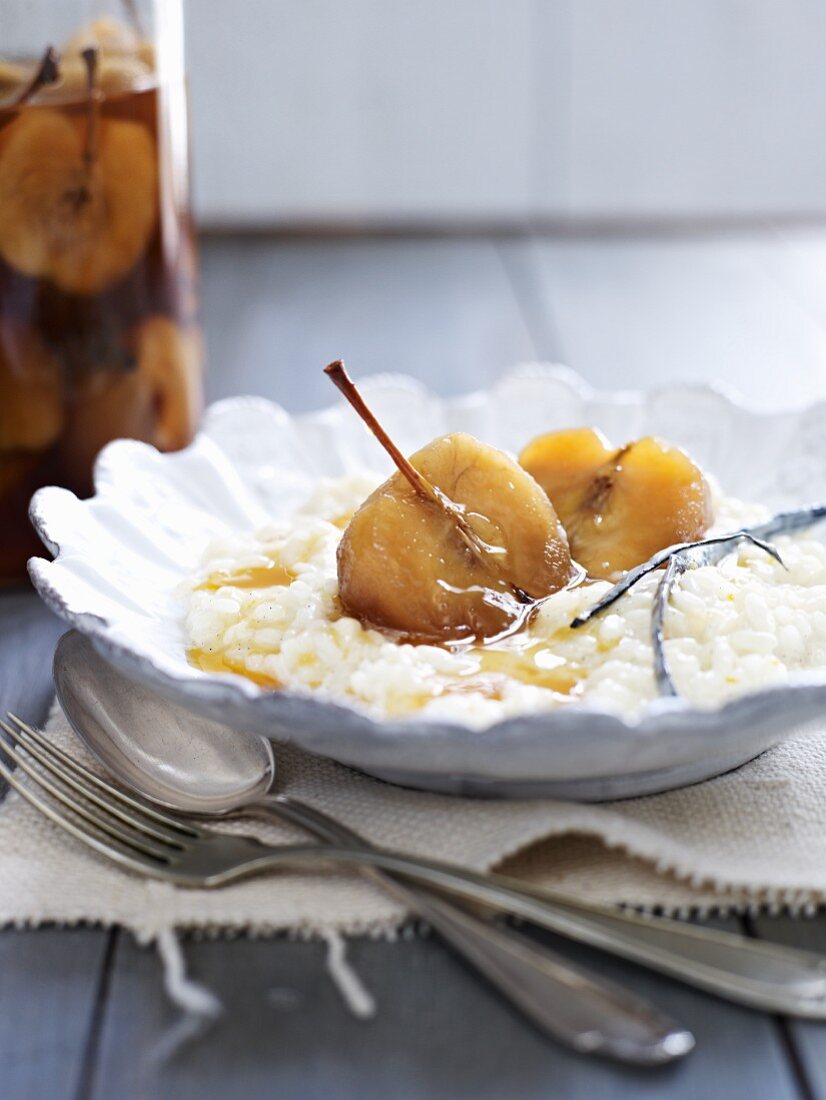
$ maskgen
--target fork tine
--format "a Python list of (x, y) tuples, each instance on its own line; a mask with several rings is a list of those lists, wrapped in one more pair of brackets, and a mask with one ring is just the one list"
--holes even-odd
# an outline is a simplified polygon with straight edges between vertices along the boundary
[(154, 808), (131, 796), (94, 773), (69, 754), (59, 748), (28, 724), (11, 712), (7, 712), (7, 718), (18, 726), (27, 739), (34, 741), (42, 751), (57, 759), (77, 776), (124, 805), (138, 811), (155, 822), (190, 837), (201, 836), (202, 830), (195, 825), (171, 816)]
[[(159, 845), (151, 843), (135, 831), (125, 829), (68, 792), (60, 783), (56, 783), (41, 773), (31, 765), (23, 755), (5, 741), (0, 738), (0, 750), (37, 784), (50, 794), (53, 798), (108, 836), (139, 852), (164, 862), (168, 862), (171, 853), (168, 847), (165, 852)], [(0, 727), (8, 729), (5, 723), (0, 720)]]
[[(165, 877), (157, 863), (122, 845), (113, 840), (104, 840), (86, 827), (80, 825), (65, 815), (19, 780), (12, 769), (7, 767), (0, 753), (0, 776), (21, 796), (53, 823), (83, 843), (123, 866), (143, 874), (148, 874), (159, 877)], [(4, 747), (4, 743), (0, 738), (0, 747)]]
[[(0, 719), (0, 727), (45, 768), (64, 783), (87, 798), (94, 804), (137, 830), (162, 842), (181, 848), (184, 830), (180, 829), (175, 832), (157, 826), (151, 819), (147, 820), (140, 814), (125, 810), (114, 798), (100, 794), (90, 780), (96, 777), (76, 761), (73, 767), (52, 758), (51, 746), (47, 740), (42, 738), (32, 739), (24, 733), (20, 733)], [(11, 719), (20, 725), (20, 720), (9, 714)], [(65, 760), (72, 760), (65, 754), (61, 754)], [(192, 838), (193, 832), (188, 830), (188, 835)], [(142, 808), (136, 801), (135, 806)]]

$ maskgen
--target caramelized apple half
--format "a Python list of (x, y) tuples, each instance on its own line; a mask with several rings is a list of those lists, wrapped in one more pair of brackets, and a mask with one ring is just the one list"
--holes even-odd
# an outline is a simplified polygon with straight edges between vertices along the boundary
[(536, 482), (507, 455), (461, 432), (435, 439), (408, 459), (402, 454), (365, 403), (340, 360), (324, 369), (395, 462), (398, 471), (369, 496), (348, 524), (338, 548), (339, 597), (345, 610), (366, 624), (390, 630), (412, 639), (440, 642), (473, 639), (480, 642), (516, 628), (536, 601), (567, 585), (578, 575), (569, 554), (567, 539), (549, 499)]
[(537, 483), (507, 455), (460, 433), (434, 440), (411, 457), (409, 463), (458, 508), (483, 545), (483, 554), (476, 554), (458, 534), (452, 515), (420, 496), (404, 475), (396, 472), (367, 499), (353, 517), (339, 545), (339, 593), (345, 610), (366, 622), (416, 637), (437, 639), (488, 638), (502, 633), (522, 611), (526, 596), (538, 600), (571, 581), (572, 569), (568, 543), (550, 502)]
[(654, 553), (673, 544), (702, 538), (713, 520), (710, 491), (701, 470), (684, 451), (649, 436), (614, 449), (598, 431), (584, 428), (549, 433), (534, 440), (522, 451), (518, 462), (532, 475), (550, 497), (568, 535), (572, 555), (593, 577), (610, 579), (648, 560)]
[(533, 601), (566, 586), (573, 572), (566, 538), (548, 498), (532, 478), (506, 455), (462, 433), (440, 437), (410, 457), (410, 464), (459, 509), (484, 548), (477, 555), (458, 534), (454, 518), (440, 506), (423, 498), (400, 472), (396, 472), (364, 502), (347, 527), (338, 549), (339, 596), (346, 610), (363, 621), (416, 638), (449, 640), (473, 637), (479, 640), (501, 634), (523, 612), (527, 597)]

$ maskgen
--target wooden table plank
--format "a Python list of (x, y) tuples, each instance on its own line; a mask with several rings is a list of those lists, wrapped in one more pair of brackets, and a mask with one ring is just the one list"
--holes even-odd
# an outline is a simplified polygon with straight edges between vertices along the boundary
[(33, 931), (7, 930), (0, 933), (0, 1094), (4, 1100), (75, 1100), (84, 1072), (90, 1030), (99, 1006), (108, 934), (100, 930), (46, 928)]
[[(799, 1095), (780, 1046), (772, 1041), (772, 1021), (621, 963), (563, 944), (562, 949), (650, 996), (696, 1032), (699, 1048), (679, 1066), (650, 1070), (632, 1069), (575, 1055), (542, 1038), (434, 939), (394, 943), (352, 942), (349, 958), (376, 999), (380, 1010), (372, 1022), (359, 1021), (348, 1013), (324, 970), (324, 947), (284, 940), (186, 943), (185, 950), (192, 975), (220, 994), (227, 1012), (222, 1022), (163, 1067), (153, 1066), (145, 1056), (164, 1042), (177, 1017), (160, 992), (158, 957), (122, 936), (101, 1044), (95, 1100), (133, 1100), (153, 1094), (192, 1100), (243, 1093), (245, 1100), (328, 1100), (337, 1097), (365, 1100), (483, 1100), (515, 1096), (528, 1100), (557, 1096), (572, 1100), (624, 1097), (693, 1100), (702, 1095), (757, 1100), (791, 1100)], [(145, 1055), (140, 1067), (133, 1056), (137, 1050)]]
[[(821, 1023), (796, 1020), (786, 1023), (786, 1031), (795, 1061), (802, 1077), (806, 1080), (812, 1100), (826, 1100), (826, 1026)], [(763, 939), (818, 952), (826, 956), (826, 916), (820, 915), (814, 918), (768, 917), (757, 918), (753, 923), (755, 933)]]
[(0, 606), (2, 613), (0, 632), (0, 713), (11, 711), (36, 723), (44, 721), (53, 697), (51, 670), (52, 655), (56, 641), (67, 627), (45, 607), (33, 591), (22, 588), (14, 591), (0, 591)]
[(295, 412), (330, 404), (334, 395), (321, 367), (334, 358), (344, 358), (356, 377), (383, 371), (409, 373), (444, 392), (459, 392), (490, 384), (508, 364), (535, 357), (534, 346), (494, 246), (486, 240), (353, 240), (336, 243), (220, 238), (205, 239), (202, 251), (204, 313), (209, 352), (208, 390), (211, 399), (241, 393), (260, 393), (278, 400)]
[(826, 332), (790, 288), (767, 271), (771, 258), (784, 252), (783, 242), (767, 234), (753, 237), (620, 239), (540, 240), (521, 260), (531, 266), (538, 288), (524, 303), (542, 355), (561, 354), (565, 362), (599, 387), (617, 388), (721, 380), (742, 392), (751, 404), (764, 409), (793, 406), (826, 395)]
[[(89, 1032), (98, 1006), (108, 934), (90, 929), (60, 930), (48, 928), (29, 932), (9, 930), (0, 933), (0, 1094), (4, 1100), (32, 1100), (35, 1096), (61, 1100), (74, 1097), (82, 1074)], [(55, 642), (66, 626), (48, 611), (33, 592), (22, 590), (0, 594), (0, 713), (11, 710), (36, 723), (44, 722), (52, 697), (51, 660)]]

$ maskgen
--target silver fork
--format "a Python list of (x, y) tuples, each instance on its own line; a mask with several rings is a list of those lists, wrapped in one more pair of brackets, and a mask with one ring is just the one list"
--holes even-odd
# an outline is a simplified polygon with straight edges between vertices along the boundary
[[(33, 781), (28, 785), (0, 760), (0, 773), (19, 794), (61, 828), (106, 857), (135, 872), (190, 887), (215, 887), (261, 871), (322, 862), (366, 863), (362, 850), (327, 846), (272, 848), (251, 837), (223, 834), (155, 808), (104, 781), (16, 717), (8, 715), (17, 728), (0, 721), (13, 746), (0, 738), (0, 751)], [(693, 1036), (647, 1002), (576, 966), (505, 928), (492, 926), (467, 912), (462, 952), (544, 1031), (577, 1050), (644, 1065), (661, 1064), (682, 1056), (694, 1048)], [(405, 857), (378, 851), (372, 865), (385, 871), (413, 870)], [(417, 906), (424, 916), (437, 916), (448, 903), (437, 896), (425, 900), (424, 912), (417, 894)], [(432, 870), (417, 875), (419, 880), (441, 882), (438, 872), (449, 877), (452, 869), (434, 864)]]
[(826, 1020), (826, 958), (813, 953), (752, 940), (734, 934), (663, 919), (652, 919), (569, 901), (562, 896), (497, 874), (481, 875), (461, 867), (381, 849), (349, 844), (271, 847), (254, 838), (223, 835), (189, 820), (154, 808), (101, 780), (11, 714), (19, 731), (0, 721), (7, 734), (51, 773), (41, 776), (19, 752), (0, 739), (0, 750), (73, 814), (69, 816), (15, 777), (0, 759), (0, 774), (45, 815), (86, 844), (131, 870), (186, 886), (217, 886), (264, 871), (327, 863), (367, 865), (518, 916), (557, 933), (626, 958), (722, 996), (759, 1009)]

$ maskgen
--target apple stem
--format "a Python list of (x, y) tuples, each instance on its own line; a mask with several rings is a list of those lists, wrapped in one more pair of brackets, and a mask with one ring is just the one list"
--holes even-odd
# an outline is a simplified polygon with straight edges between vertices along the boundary
[(89, 46), (80, 52), (87, 69), (87, 83), (88, 105), (86, 141), (83, 154), (84, 164), (87, 174), (91, 171), (97, 152), (98, 108), (97, 78), (98, 56), (98, 48)]
[(365, 423), (378, 441), (388, 453), (400, 472), (420, 496), (428, 502), (434, 504), (450, 517), (456, 526), (460, 536), (468, 548), (487, 569), (494, 565), (482, 541), (457, 506), (421, 474), (400, 451), (369, 408), (346, 370), (343, 361), (337, 360), (325, 366), (324, 371)]
[(388, 453), (399, 470), (417, 492), (424, 498), (434, 503), (441, 503), (433, 486), (412, 465), (395, 444), (367, 405), (355, 384), (348, 374), (343, 361), (337, 360), (325, 367), (324, 371), (348, 401), (368, 427), (378, 441)]
[(53, 47), (49, 46), (46, 50), (35, 73), (29, 82), (22, 90), (14, 102), (13, 106), (22, 106), (42, 88), (57, 82), (60, 78), (59, 63), (59, 56)]

